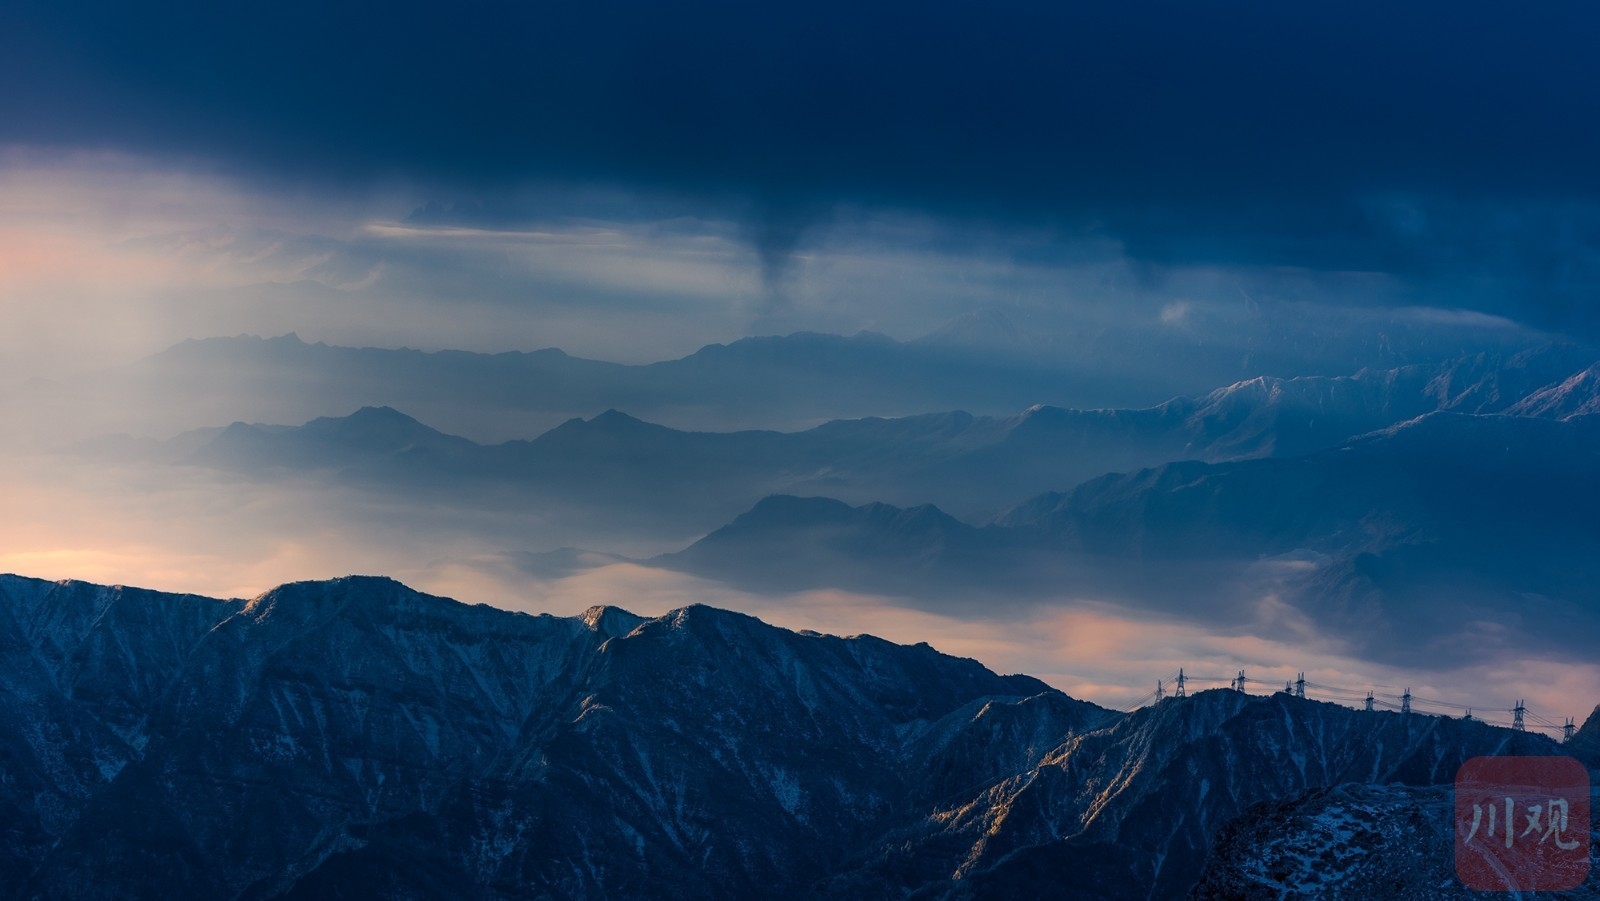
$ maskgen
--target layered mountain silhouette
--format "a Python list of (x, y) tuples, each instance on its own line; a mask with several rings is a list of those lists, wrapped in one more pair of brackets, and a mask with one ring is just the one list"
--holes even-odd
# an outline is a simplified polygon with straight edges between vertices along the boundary
[[(1005, 417), (952, 413), (832, 421), (803, 431), (694, 432), (649, 423), (616, 410), (567, 421), (534, 439), (482, 445), (432, 428), (390, 407), (371, 407), (294, 427), (233, 424), (131, 449), (158, 459), (230, 470), (265, 482), (293, 473), (364, 487), (401, 503), (445, 510), (540, 511), (563, 524), (561, 542), (597, 548), (555, 560), (534, 545), (524, 554), (529, 572), (562, 574), (615, 557), (622, 536), (646, 536), (630, 548), (683, 548), (654, 563), (766, 592), (836, 587), (901, 596), (926, 607), (958, 606), (975, 597), (1025, 604), (1065, 597), (1092, 597), (1243, 625), (1262, 597), (1275, 597), (1361, 653), (1387, 659), (1454, 660), (1513, 642), (1530, 650), (1573, 653), (1600, 633), (1595, 520), (1600, 417), (1591, 413), (1594, 360), (1583, 348), (1550, 346), (1504, 357), (1478, 353), (1440, 366), (1413, 366), (1333, 378), (1255, 379), (1144, 409), (1074, 410), (1040, 405)], [(328, 351), (291, 341), (293, 353)]]
[(1093, 376), (995, 354), (974, 354), (935, 344), (905, 343), (864, 331), (853, 336), (807, 333), (752, 338), (707, 346), (686, 357), (646, 364), (624, 364), (577, 358), (557, 349), (492, 354), (347, 347), (303, 342), (297, 336), (212, 338), (187, 341), (120, 371), (94, 390), (180, 402), (190, 421), (182, 428), (228, 419), (291, 423), (366, 406), (394, 406), (450, 431), (501, 438), (531, 435), (569, 419), (613, 407), (683, 427), (722, 430), (755, 427), (790, 429), (840, 417), (907, 414), (956, 407), (992, 412), (1021, 409), (1036, 402), (1126, 404), (1151, 396), (1099, 383)]
[(959, 597), (994, 591), (1031, 597), (1112, 595), (1155, 606), (1197, 605), (1225, 619), (1230, 598), (1251, 602), (1247, 584), (1267, 570), (1280, 573), (1271, 588), (1317, 621), (1371, 653), (1412, 657), (1469, 653), (1478, 623), (1496, 623), (1544, 646), (1576, 650), (1600, 635), (1600, 566), (1591, 550), (1600, 544), (1600, 523), (1591, 514), (1600, 500), (1600, 416), (1582, 415), (1557, 420), (1501, 415), (1433, 413), (1312, 455), (1212, 463), (1187, 461), (1090, 480), (1069, 492), (1043, 494), (982, 527), (959, 522), (933, 508), (855, 507), (819, 499), (771, 498), (680, 553), (658, 558), (659, 564), (768, 589), (792, 590), (828, 584), (924, 598)]
[(1186, 460), (1211, 462), (1304, 455), (1341, 446), (1355, 436), (1442, 411), (1479, 414), (1514, 411), (1560, 419), (1582, 409), (1583, 353), (1571, 348), (1549, 347), (1505, 360), (1474, 356), (1442, 368), (1412, 367), (1335, 378), (1255, 379), (1149, 408), (1082, 410), (1037, 406), (1003, 418), (952, 412), (901, 417), (839, 420), (801, 431), (693, 432), (652, 424), (613, 409), (587, 419), (574, 418), (534, 439), (484, 445), (447, 435), (388, 407), (366, 407), (349, 416), (320, 418), (298, 427), (246, 425), (188, 433), (170, 441), (95, 445), (96, 451), (137, 454), (258, 474), (291, 471), (334, 472), (343, 480), (471, 500), (596, 506), (671, 523), (678, 531), (707, 532), (769, 494), (825, 495), (857, 504), (879, 501), (905, 507), (929, 503), (967, 521), (983, 521), (1046, 489), (1064, 490), (1097, 476)]
[[(85, 378), (13, 389), (0, 402), (70, 433), (79, 420), (95, 422), (98, 432), (74, 433), (74, 438), (119, 430), (153, 438), (228, 421), (296, 423), (370, 406), (393, 406), (450, 433), (495, 441), (533, 436), (572, 418), (611, 408), (683, 429), (723, 431), (756, 427), (792, 431), (832, 419), (903, 416), (955, 409), (997, 417), (1038, 404), (1070, 408), (1140, 408), (1238, 378), (1233, 364), (1224, 372), (1202, 367), (1140, 376), (1138, 368), (1119, 361), (1114, 379), (1082, 349), (1097, 338), (1085, 334), (1040, 353), (1023, 355), (945, 334), (905, 343), (866, 331), (852, 336), (800, 333), (711, 344), (683, 358), (636, 365), (578, 358), (555, 349), (494, 354), (349, 347), (303, 342), (296, 336), (211, 338), (186, 341), (144, 360)], [(1404, 367), (1395, 416), (1366, 430), (1440, 407), (1440, 400), (1423, 400), (1423, 408), (1406, 411), (1419, 390), (1444, 391), (1448, 410), (1507, 404), (1562, 381), (1595, 362), (1596, 352), (1566, 346), (1456, 358), (1435, 350), (1412, 359), (1433, 361)], [(1326, 369), (1287, 369), (1280, 363), (1247, 374), (1332, 376)], [(1529, 382), (1519, 394), (1511, 384)]]
[(780, 630), (743, 615), (696, 605), (650, 619), (605, 606), (571, 618), (518, 614), (419, 594), (387, 579), (360, 577), (283, 586), (246, 602), (0, 576), (0, 802), (0, 893), (31, 897), (291, 898), (368, 897), (486, 898), (1005, 897), (1124, 898), (1179, 895), (1203, 875), (1214, 834), (1255, 805), (1342, 785), (1443, 785), (1465, 758), (1484, 753), (1558, 753), (1550, 740), (1475, 723), (1350, 709), (1291, 697), (1212, 691), (1123, 714), (1075, 701), (1027, 676), (1002, 676), (926, 647)]

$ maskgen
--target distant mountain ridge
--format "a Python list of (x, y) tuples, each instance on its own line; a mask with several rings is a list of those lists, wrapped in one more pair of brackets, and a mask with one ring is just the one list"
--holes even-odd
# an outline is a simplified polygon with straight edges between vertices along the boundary
[[(1237, 379), (1234, 366), (1208, 377), (1209, 367), (1174, 381), (1171, 373), (1158, 377), (1119, 364), (1116, 375), (1065, 345), (1023, 356), (963, 340), (927, 339), (905, 342), (868, 332), (847, 336), (800, 332), (710, 345), (679, 359), (634, 365), (584, 359), (553, 349), (499, 353), (346, 347), (302, 342), (297, 336), (209, 338), (185, 341), (142, 361), (84, 379), (11, 391), (19, 411), (68, 427), (56, 411), (83, 407), (102, 433), (121, 431), (155, 437), (229, 421), (299, 423), (372, 405), (399, 408), (442, 430), (490, 442), (531, 436), (571, 419), (611, 408), (682, 429), (721, 431), (752, 428), (799, 429), (832, 419), (906, 416), (956, 408), (994, 417), (1037, 404), (1069, 408), (1139, 408)], [(1511, 389), (1493, 382), (1495, 372), (1508, 366), (1545, 379), (1517, 396), (1557, 383), (1596, 361), (1596, 350), (1543, 348), (1454, 359), (1437, 355), (1417, 368), (1445, 376), (1430, 409), (1488, 402)], [(1282, 379), (1301, 375), (1332, 376), (1323, 370), (1282, 370), (1283, 360), (1268, 371)], [(1009, 327), (980, 317), (964, 326), (987, 331)], [(1585, 360), (1562, 369), (1561, 354)]]
[[(1497, 370), (1482, 356), (1459, 361), (1442, 370), (1414, 367), (1331, 378), (1251, 379), (1195, 397), (1180, 397), (1151, 408), (1078, 410), (1036, 405), (1012, 416), (979, 416), (959, 411), (888, 419), (835, 420), (803, 431), (691, 432), (648, 423), (613, 409), (588, 419), (573, 418), (535, 438), (485, 446), (444, 434), (388, 407), (365, 407), (348, 417), (324, 417), (298, 427), (233, 425), (220, 432), (206, 430), (143, 449), (162, 458), (248, 472), (333, 470), (346, 479), (419, 491), (479, 491), (481, 496), (631, 509), (629, 514), (674, 517), (678, 531), (705, 533), (770, 494), (821, 494), (858, 504), (879, 501), (905, 506), (932, 503), (968, 521), (984, 520), (1044, 490), (1063, 490), (1109, 472), (1126, 472), (1184, 460), (1219, 462), (1266, 457), (1295, 457), (1341, 446), (1356, 436), (1438, 412), (1495, 413), (1518, 409), (1573, 415), (1550, 395), (1581, 376), (1566, 373), (1583, 355), (1569, 348), (1552, 347), (1519, 355)], [(1543, 385), (1525, 397), (1508, 392), (1508, 386)]]
[[(1600, 570), (1591, 549), (1600, 545), (1600, 525), (1591, 514), (1600, 500), (1600, 416), (1553, 419), (1435, 412), (1309, 456), (1213, 462), (1181, 462), (1089, 480), (1071, 491), (1042, 494), (984, 527), (962, 524), (931, 508), (918, 510), (770, 499), (681, 552), (656, 559), (657, 564), (770, 590), (797, 590), (825, 585), (883, 592), (937, 605), (940, 598), (985, 594), (1022, 600), (1055, 596), (1107, 596), (1162, 609), (1201, 605), (1219, 616), (1254, 592), (1272, 590), (1319, 623), (1368, 652), (1396, 658), (1470, 653), (1461, 632), (1483, 616), (1547, 647), (1576, 652), (1600, 636)], [(1297, 561), (1268, 588), (1249, 585), (1262, 564), (1281, 559)]]
[(286, 585), (245, 602), (0, 575), (0, 866), (0, 892), (22, 896), (209, 898), (394, 897), (469, 898), (1009, 897), (1130, 898), (1179, 893), (1200, 876), (1212, 834), (1251, 805), (1350, 782), (1438, 785), (1469, 755), (1555, 752), (1544, 737), (1431, 717), (1365, 712), (1287, 697), (1211, 691), (1122, 715), (1073, 700), (1026, 676), (1003, 676), (924, 646), (788, 632), (743, 615), (693, 605), (653, 619), (602, 606), (577, 617), (530, 616), (424, 596), (386, 579), (362, 577)]
[[(794, 428), (828, 419), (869, 415), (901, 415), (957, 407), (987, 411), (1019, 409), (1042, 399), (1061, 402), (1087, 396), (1091, 386), (1083, 377), (999, 357), (977, 357), (939, 346), (903, 343), (868, 331), (849, 336), (805, 332), (708, 345), (683, 358), (645, 364), (621, 364), (573, 357), (557, 349), (493, 354), (344, 347), (304, 343), (293, 335), (264, 339), (246, 336), (185, 341), (131, 368), (120, 377), (138, 390), (188, 398), (192, 407), (256, 421), (301, 421), (341, 409), (385, 405), (403, 409), (453, 432), (508, 438), (536, 433), (572, 417), (612, 407), (693, 429)], [(1097, 389), (1108, 401), (1133, 398)]]
[[(1250, 616), (1250, 600), (1273, 596), (1366, 654), (1443, 660), (1477, 652), (1498, 640), (1476, 622), (1531, 642), (1531, 650), (1569, 653), (1599, 635), (1596, 556), (1598, 416), (1583, 412), (1596, 363), (1585, 349), (1554, 344), (1505, 357), (1476, 353), (1437, 367), (1417, 366), (1331, 378), (1253, 379), (1145, 409), (1072, 410), (1038, 405), (1004, 418), (958, 412), (834, 421), (802, 431), (689, 432), (643, 421), (614, 409), (588, 419), (570, 419), (534, 439), (484, 446), (433, 429), (389, 407), (292, 427), (233, 426), (180, 437), (166, 447), (176, 459), (240, 471), (265, 481), (300, 472), (382, 492), (382, 500), (488, 514), (536, 512), (557, 526), (506, 559), (526, 572), (563, 574), (625, 554), (652, 558), (656, 564), (769, 592), (834, 587), (874, 591), (934, 607), (977, 596), (1015, 605), (1062, 597), (1096, 597), (1164, 611), (1197, 610), (1233, 623)], [(540, 556), (546, 548), (577, 545), (599, 553)], [(758, 353), (759, 344), (707, 354)], [(842, 503), (785, 501), (828, 496)]]

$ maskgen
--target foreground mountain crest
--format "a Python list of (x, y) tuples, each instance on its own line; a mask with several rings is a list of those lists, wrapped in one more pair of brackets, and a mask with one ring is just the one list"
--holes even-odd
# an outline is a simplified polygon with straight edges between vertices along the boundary
[(1368, 713), (1291, 698), (1208, 692), (1123, 715), (1074, 700), (1027, 676), (1004, 676), (922, 645), (789, 632), (740, 614), (695, 604), (653, 619), (602, 606), (571, 618), (526, 615), (427, 596), (386, 578), (359, 577), (286, 585), (245, 602), (0, 576), (0, 805), (9, 827), (0, 837), (0, 893), (8, 896), (215, 898), (320, 897), (920, 897), (1105, 896), (1097, 875), (1117, 874), (1113, 897), (1181, 894), (1201, 876), (1212, 835), (1256, 802), (1281, 801), (1348, 782), (1439, 785), (1465, 757), (1488, 752), (1554, 753), (1549, 740), (1469, 723)]

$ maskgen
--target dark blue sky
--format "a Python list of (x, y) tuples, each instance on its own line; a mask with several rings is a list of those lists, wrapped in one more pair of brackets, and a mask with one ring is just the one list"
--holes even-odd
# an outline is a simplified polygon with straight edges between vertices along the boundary
[(836, 204), (923, 211), (948, 219), (1114, 237), (1140, 261), (1375, 270), (1431, 283), (1458, 303), (1580, 335), (1597, 331), (1588, 298), (1600, 280), (1600, 166), (1600, 9), (1591, 4), (1179, 2), (806, 3), (691, 2), (483, 3), (11, 2), (0, 14), (0, 144), (126, 150), (272, 185), (286, 182), (335, 193), (398, 177), (429, 186), (443, 198), (492, 197), (508, 186), (529, 183), (615, 185), (685, 207), (746, 210), (752, 239), (773, 255), (787, 251), (811, 221)]

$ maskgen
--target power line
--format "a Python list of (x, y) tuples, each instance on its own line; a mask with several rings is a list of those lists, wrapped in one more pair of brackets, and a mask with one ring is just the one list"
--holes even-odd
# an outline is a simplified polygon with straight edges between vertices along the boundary
[[(1296, 697), (1339, 703), (1369, 711), (1381, 709), (1447, 718), (1459, 710), (1462, 719), (1520, 731), (1544, 731), (1571, 743), (1576, 736), (1576, 725), (1570, 717), (1560, 724), (1527, 708), (1525, 701), (1519, 699), (1514, 706), (1506, 707), (1454, 701), (1416, 695), (1408, 688), (1399, 694), (1379, 693), (1375, 689), (1391, 687), (1374, 684), (1365, 690), (1311, 681), (1301, 671), (1296, 679), (1285, 683), (1284, 691)], [(1219, 685), (1225, 683), (1234, 691), (1251, 694), (1250, 683), (1259, 683), (1263, 680), (1248, 677), (1242, 668), (1233, 678), (1210, 675), (1189, 675), (1182, 667), (1175, 675), (1158, 680), (1155, 689), (1117, 710), (1131, 712), (1153, 701), (1160, 702), (1169, 697), (1167, 684), (1175, 686), (1170, 695), (1173, 699), (1186, 698), (1188, 685), (1195, 683)], [(1510, 722), (1494, 714), (1511, 714)]]

